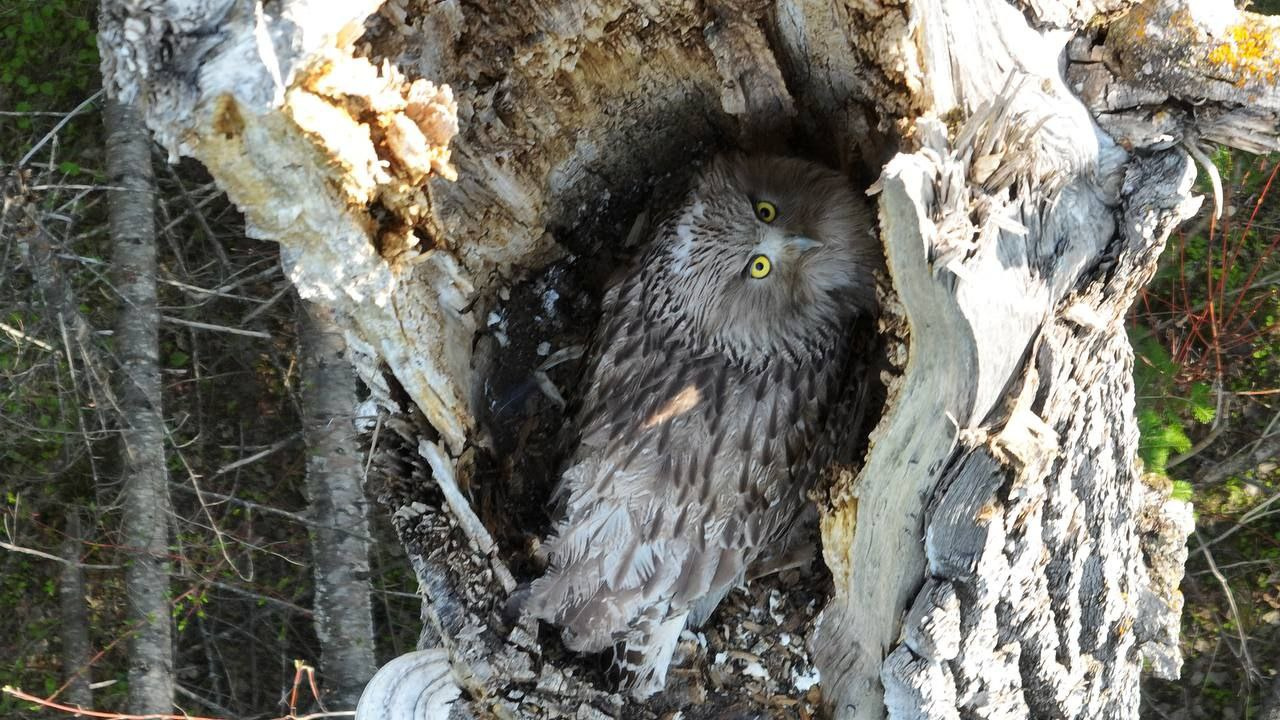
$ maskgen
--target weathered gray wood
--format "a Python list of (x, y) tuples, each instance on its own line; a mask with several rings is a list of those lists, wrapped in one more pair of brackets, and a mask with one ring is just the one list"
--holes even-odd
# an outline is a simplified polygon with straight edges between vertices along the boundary
[(1201, 0), (1146, 0), (1109, 28), (1104, 42), (1096, 44), (1087, 34), (1073, 43), (1067, 77), (1110, 135), (1125, 144), (1139, 147), (1205, 141), (1238, 147), (1258, 154), (1280, 150), (1280, 127), (1277, 122), (1280, 100), (1276, 71), (1280, 48), (1274, 40), (1280, 33), (1280, 19), (1239, 10), (1233, 4)]
[[(894, 368), (886, 408), (860, 472), (839, 472), (822, 510), (823, 553), (836, 589), (811, 638), (826, 700), (836, 717), (1135, 717), (1143, 657), (1162, 675), (1177, 672), (1178, 595), (1188, 510), (1136, 467), (1129, 349), (1121, 328), (1122, 312), (1150, 273), (1169, 228), (1192, 211), (1190, 162), (1177, 145), (1200, 137), (1260, 148), (1275, 140), (1275, 108), (1222, 92), (1191, 115), (1160, 111), (1199, 92), (1195, 76), (1162, 71), (1163, 85), (1126, 81), (1149, 75), (1133, 60), (1217, 47), (1183, 36), (1142, 37), (1136, 30), (1183, 7), (1177, 0), (1151, 0), (1125, 21), (1126, 2), (918, 1), (905, 3), (753, 2), (387, 2), (332, 6), (294, 0), (258, 17), (238, 5), (120, 6), (154, 30), (104, 41), (113, 81), (146, 97), (150, 120), (171, 150), (199, 157), (243, 208), (256, 235), (280, 242), (291, 277), (304, 295), (339, 308), (364, 346), (359, 364), (396, 440), (378, 454), (406, 483), (390, 492), (427, 599), (428, 642), (448, 649), (457, 683), (478, 699), (470, 710), (545, 715), (619, 711), (617, 697), (585, 684), (573, 666), (544, 653), (530, 627), (509, 628), (498, 617), (511, 581), (496, 543), (460, 491), (473, 481), (482, 357), (472, 357), (472, 339), (509, 279), (564, 256), (622, 243), (631, 218), (689, 174), (690, 159), (732, 142), (751, 148), (808, 147), (834, 164), (877, 173), (881, 228), (892, 285), (883, 322)], [(1135, 46), (1094, 46), (1084, 29), (1109, 24)], [(1194, 4), (1196, 23), (1238, 16), (1207, 0)]]

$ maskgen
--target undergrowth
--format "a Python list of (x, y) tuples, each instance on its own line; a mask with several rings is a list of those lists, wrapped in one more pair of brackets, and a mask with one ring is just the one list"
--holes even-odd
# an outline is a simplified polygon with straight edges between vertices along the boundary
[[(1207, 718), (1255, 718), (1280, 666), (1280, 517), (1274, 512), (1280, 493), (1276, 463), (1267, 455), (1280, 431), (1280, 333), (1276, 324), (1280, 314), (1280, 208), (1273, 183), (1280, 168), (1277, 159), (1221, 150), (1213, 158), (1224, 181), (1224, 217), (1214, 219), (1211, 199), (1197, 218), (1171, 236), (1155, 277), (1134, 308), (1128, 325), (1135, 355), (1136, 414), (1141, 435), (1140, 454), (1146, 471), (1171, 477), (1177, 496), (1194, 502), (1198, 529), (1189, 541), (1182, 640), (1186, 659), (1181, 682), (1149, 681), (1143, 714), (1150, 717)], [(1210, 184), (1201, 180), (1199, 191), (1211, 196)]]

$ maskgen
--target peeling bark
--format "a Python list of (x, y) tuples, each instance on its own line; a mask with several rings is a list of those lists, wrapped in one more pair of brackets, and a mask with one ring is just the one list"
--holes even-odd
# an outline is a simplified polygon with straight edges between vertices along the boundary
[[(1124, 311), (1151, 273), (1169, 230), (1197, 207), (1189, 192), (1197, 139), (1271, 148), (1276, 136), (1274, 90), (1243, 70), (1232, 93), (1206, 79), (1225, 70), (1224, 42), (1237, 60), (1270, 53), (1271, 27), (1222, 3), (996, 1), (828, 2), (402, 2), (334, 7), (287, 1), (255, 16), (231, 4), (182, 14), (122, 5), (119, 16), (145, 19), (150, 34), (105, 33), (112, 82), (146, 100), (149, 119), (171, 151), (199, 157), (245, 211), (254, 235), (278, 241), (299, 292), (339, 310), (361, 342), (358, 361), (394, 439), (378, 446), (400, 530), (424, 587), (427, 644), (447, 650), (452, 680), (440, 681), (440, 657), (431, 655), (431, 680), (467, 693), (455, 711), (478, 715), (658, 714), (665, 706), (630, 708), (537, 638), (536, 629), (501, 619), (513, 551), (467, 502), (483, 485), (485, 384), (495, 357), (536, 368), (542, 360), (502, 347), (502, 298), (514, 279), (622, 247), (645, 233), (647, 210), (680, 188), (696, 160), (728, 146), (807, 152), (854, 174), (874, 178), (892, 288), (884, 296), (889, 395), (863, 464), (836, 474), (822, 510), (823, 555), (836, 588), (811, 636), (825, 702), (836, 717), (1137, 717), (1138, 672), (1177, 673), (1178, 595), (1189, 509), (1138, 467)], [(686, 718), (745, 711), (720, 697), (687, 698)], [(1208, 35), (1134, 33), (1183, 13)], [(1162, 57), (1159, 86), (1145, 81), (1150, 58)], [(751, 699), (745, 712), (770, 712), (766, 699)], [(1237, 20), (1266, 41), (1234, 34)]]

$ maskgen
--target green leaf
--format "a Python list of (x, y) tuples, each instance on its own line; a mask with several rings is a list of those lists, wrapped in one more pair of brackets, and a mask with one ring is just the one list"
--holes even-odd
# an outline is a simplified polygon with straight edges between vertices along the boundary
[(1178, 501), (1189, 502), (1193, 499), (1194, 489), (1190, 482), (1178, 480), (1173, 482), (1170, 498)]
[(1175, 423), (1169, 423), (1164, 426), (1162, 431), (1158, 437), (1158, 441), (1166, 447), (1179, 453), (1187, 452), (1191, 447), (1192, 443), (1182, 427)]
[(1188, 399), (1193, 415), (1197, 421), (1203, 424), (1211, 423), (1214, 419), (1216, 414), (1216, 406), (1213, 399), (1211, 387), (1207, 383), (1197, 382), (1191, 386), (1191, 391)]
[(59, 171), (68, 175), (77, 175), (80, 173), (81, 169), (77, 163), (69, 161), (64, 161), (59, 164)]
[(181, 351), (175, 350), (169, 356), (169, 366), (177, 368), (185, 367), (188, 363), (190, 359), (189, 355)]

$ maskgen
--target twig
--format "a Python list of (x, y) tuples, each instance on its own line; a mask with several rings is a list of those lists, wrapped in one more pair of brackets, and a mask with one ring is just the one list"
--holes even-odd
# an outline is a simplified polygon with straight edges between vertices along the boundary
[[(16, 552), (30, 555), (58, 562), (65, 565), (72, 565), (73, 563), (65, 558), (30, 548), (14, 545), (8, 542), (0, 541), (0, 549), (4, 549)], [(96, 564), (74, 563), (78, 567), (89, 570), (114, 570), (119, 569), (123, 566), (115, 565), (102, 565)]]
[(226, 583), (197, 576), (193, 579), (198, 583), (203, 584), (266, 603), (297, 614), (307, 618), (313, 618), (314, 612), (308, 609), (287, 601), (254, 592)]
[[(197, 211), (201, 208), (192, 197), (183, 183), (181, 178), (172, 165), (166, 162), (162, 162), (178, 191), (187, 204), (193, 215), (205, 234), (205, 238), (212, 248), (225, 268), (230, 268), (231, 261), (221, 243), (218, 235), (210, 225), (204, 213)], [(166, 227), (166, 234), (169, 229), (172, 225)], [(220, 197), (216, 193), (213, 197)]]
[[(203, 495), (219, 502), (226, 502), (242, 506), (258, 512), (276, 515), (290, 520), (306, 527), (321, 527), (322, 525), (308, 518), (300, 514), (232, 496), (204, 489), (198, 491)], [(181, 482), (171, 481), (170, 487), (193, 493), (198, 492), (193, 488)], [(366, 542), (374, 542), (373, 538), (358, 535), (344, 528), (336, 528), (336, 530)], [(328, 525), (322, 526), (331, 529), (335, 529)]]
[(98, 191), (129, 191), (125, 186), (103, 185), (73, 184), (57, 183), (59, 184), (38, 184), (29, 186), (29, 190), (75, 190)]
[(1267, 508), (1280, 499), (1280, 493), (1277, 493), (1269, 499), (1252, 508), (1238, 519), (1235, 525), (1220, 535), (1214, 538), (1206, 544), (1202, 543), (1202, 547), (1210, 547), (1224, 540), (1229, 537), (1249, 523), (1265, 515)]
[(187, 320), (166, 315), (161, 315), (162, 319), (168, 322), (195, 328), (265, 339), (271, 339), (272, 337), (269, 333), (242, 329)]
[(1230, 586), (1226, 579), (1218, 569), (1216, 563), (1198, 531), (1193, 531), (1212, 573), (1220, 584), (1226, 596), (1228, 603), (1241, 645), (1241, 653), (1243, 657), (1246, 673), (1251, 677), (1260, 676), (1252, 661), (1248, 648), (1247, 641), (1241, 617)]
[[(43, 707), (77, 716), (100, 718), (107, 720), (225, 720), (222, 718), (213, 718), (180, 714), (150, 714), (142, 715), (97, 711), (50, 701), (27, 693), (13, 686), (5, 685), (0, 691), (14, 697)], [(326, 711), (304, 715), (291, 714), (280, 717), (275, 720), (316, 720), (333, 717), (354, 717), (355, 711)]]
[(74, 117), (100, 97), (103, 91), (100, 89), (79, 104), (55, 124), (53, 128), (20, 159), (15, 168), (19, 169), (25, 166), (30, 159)]
[(229, 717), (236, 715), (232, 711), (209, 699), (198, 695), (179, 683), (175, 683), (174, 688), (175, 693), (186, 697), (218, 712)]
[(0, 117), (37, 117), (41, 116), (60, 117), (66, 114), (64, 111), (6, 111), (0, 110)]
[(221, 297), (245, 302), (258, 303), (263, 303), (267, 301), (258, 298), (222, 292), (216, 289), (208, 289), (174, 280), (161, 278), (157, 278), (157, 281), (168, 285), (192, 292), (199, 295), (203, 295)]
[(285, 283), (282, 288), (257, 308), (248, 313), (242, 318), (241, 322), (246, 323), (250, 322), (270, 308), (290, 291), (293, 287), (291, 283)]
[(50, 701), (24, 692), (15, 687), (6, 685), (1, 690), (6, 694), (41, 706), (79, 716), (102, 718), (109, 720), (222, 720), (218, 718), (209, 718), (193, 716), (187, 714), (177, 715), (164, 713), (140, 715), (97, 711)]
[(367, 456), (362, 475), (362, 482), (367, 483), (369, 473), (379, 438), (383, 420), (383, 413), (378, 413), (376, 417), (375, 424), (371, 435), (370, 446)]
[[(269, 301), (249, 296), (232, 294), (228, 291), (244, 283), (231, 284), (211, 289), (185, 283), (170, 278), (156, 277), (157, 282), (182, 289), (198, 294), (214, 296), (254, 303), (264, 303)], [(108, 262), (102, 259), (65, 252), (55, 253), (55, 257), (91, 266), (108, 266)], [(276, 272), (276, 268), (269, 268), (268, 275)]]
[(278, 442), (263, 450), (225, 465), (209, 475), (206, 479), (211, 479), (222, 475), (244, 466), (251, 464), (268, 456), (288, 446), (300, 437), (302, 433), (299, 431)]
[[(350, 711), (329, 712), (324, 707), (316, 681), (314, 667), (300, 660), (294, 660), (295, 674), (289, 698), (290, 718), (294, 718), (296, 714), (297, 697), (302, 678), (305, 674), (314, 700), (320, 705), (323, 712), (303, 717), (310, 718), (344, 716), (355, 715)], [(303, 720), (301, 717), (296, 720)]]
[(1280, 431), (1260, 439), (1252, 451), (1238, 453), (1227, 460), (1208, 469), (1197, 482), (1198, 485), (1205, 486), (1212, 485), (1231, 476), (1241, 474), (1255, 467), (1260, 463), (1266, 460), (1280, 455)]
[(16, 340), (23, 340), (35, 345), (47, 351), (52, 351), (53, 347), (49, 344), (45, 342), (30, 336), (16, 328), (4, 323), (0, 323), (0, 330), (2, 330)]

